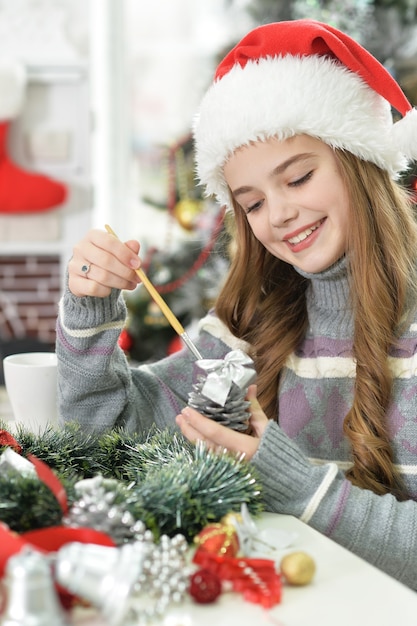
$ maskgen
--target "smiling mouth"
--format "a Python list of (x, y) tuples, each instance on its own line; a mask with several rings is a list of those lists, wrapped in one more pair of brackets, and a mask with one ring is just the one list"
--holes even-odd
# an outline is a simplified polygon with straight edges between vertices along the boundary
[(288, 239), (286, 241), (292, 245), (295, 245), (300, 243), (306, 239), (316, 230), (320, 227), (324, 220), (325, 219), (321, 219), (316, 225), (314, 225), (299, 233), (295, 236)]

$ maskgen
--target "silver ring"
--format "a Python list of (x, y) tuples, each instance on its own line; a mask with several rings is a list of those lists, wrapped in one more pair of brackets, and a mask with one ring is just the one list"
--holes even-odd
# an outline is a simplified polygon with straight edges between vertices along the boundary
[(88, 274), (91, 268), (91, 265), (89, 264), (83, 264), (81, 268), (81, 272), (87, 277)]

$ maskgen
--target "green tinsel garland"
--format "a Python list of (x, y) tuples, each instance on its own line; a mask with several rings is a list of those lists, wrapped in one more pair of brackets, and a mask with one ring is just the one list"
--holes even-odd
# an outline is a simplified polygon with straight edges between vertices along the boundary
[[(69, 505), (76, 500), (74, 486), (78, 480), (99, 475), (118, 480), (117, 500), (136, 520), (140, 519), (158, 536), (163, 533), (170, 535), (181, 532), (190, 540), (207, 524), (218, 521), (230, 511), (238, 512), (244, 502), (253, 515), (258, 515), (262, 510), (260, 485), (253, 468), (241, 458), (225, 452), (213, 452), (201, 444), (194, 446), (176, 431), (155, 429), (147, 433), (128, 434), (122, 430), (113, 430), (101, 435), (86, 435), (76, 424), (70, 424), (58, 431), (51, 429), (40, 435), (35, 435), (20, 427), (14, 436), (22, 448), (22, 456), (32, 454), (46, 463), (58, 476), (66, 489)], [(36, 479), (7, 471), (0, 479), (0, 520), (17, 532), (58, 525), (62, 522), (62, 513), (53, 495), (48, 488)]]

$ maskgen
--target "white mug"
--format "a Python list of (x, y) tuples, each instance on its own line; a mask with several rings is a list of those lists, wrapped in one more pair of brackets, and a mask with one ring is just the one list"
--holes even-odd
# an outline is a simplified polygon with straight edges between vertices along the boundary
[(50, 426), (57, 426), (58, 422), (57, 395), (57, 358), (55, 353), (49, 352), (33, 352), (9, 355), (3, 359), (3, 366), (5, 385), (8, 396), (16, 423), (39, 435)]

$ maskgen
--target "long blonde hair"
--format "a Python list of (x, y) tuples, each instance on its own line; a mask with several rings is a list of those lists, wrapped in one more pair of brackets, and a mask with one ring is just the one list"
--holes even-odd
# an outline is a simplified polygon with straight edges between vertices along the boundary
[[(352, 483), (380, 494), (393, 493), (399, 500), (408, 497), (402, 480), (393, 463), (393, 455), (385, 416), (391, 397), (393, 377), (388, 364), (388, 350), (395, 342), (407, 314), (409, 304), (416, 302), (416, 284), (417, 228), (409, 195), (383, 171), (373, 164), (359, 159), (351, 153), (335, 150), (338, 165), (348, 191), (352, 215), (348, 238), (349, 276), (354, 322), (353, 355), (356, 362), (356, 377), (353, 403), (344, 420), (344, 432), (351, 445), (354, 466), (346, 473)], [(236, 204), (234, 208), (234, 233), (235, 251), (228, 276), (216, 302), (216, 312), (232, 333), (250, 343), (258, 374), (258, 398), (269, 419), (277, 419), (277, 395), (280, 373), (289, 355), (304, 337), (308, 325), (305, 294), (308, 281), (297, 273), (293, 267), (271, 255), (253, 235), (242, 209)]]

